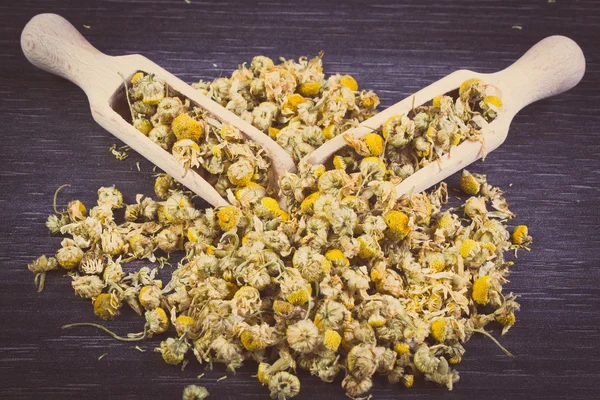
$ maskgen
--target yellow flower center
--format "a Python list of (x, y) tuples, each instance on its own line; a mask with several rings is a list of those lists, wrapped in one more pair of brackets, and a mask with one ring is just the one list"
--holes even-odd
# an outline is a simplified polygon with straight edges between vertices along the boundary
[(269, 135), (272, 139), (276, 139), (278, 136), (281, 130), (277, 128), (273, 127), (269, 127)]
[(338, 349), (341, 342), (341, 337), (338, 332), (337, 332), (333, 330), (326, 330), (324, 333), (324, 340), (323, 342), (326, 348), (330, 350), (335, 352)]
[(480, 189), (480, 184), (473, 175), (463, 172), (460, 181), (460, 186), (463, 191), (467, 194), (471, 195), (475, 195), (479, 193)]
[(358, 84), (354, 78), (350, 75), (345, 75), (340, 78), (340, 84), (341, 84), (346, 87), (352, 91), (357, 91), (358, 89)]
[(400, 211), (391, 211), (384, 215), (384, 220), (388, 228), (391, 237), (396, 240), (401, 240), (405, 238), (410, 232), (409, 221), (409, 217), (404, 213)]
[(511, 240), (513, 244), (521, 245), (525, 242), (528, 235), (528, 227), (525, 225), (520, 225), (516, 227), (515, 228), (511, 236)]
[(202, 124), (194, 119), (186, 113), (182, 113), (174, 119), (172, 123), (171, 128), (178, 140), (189, 139), (194, 141), (198, 141), (202, 135), (204, 131)]
[(217, 214), (219, 225), (223, 231), (229, 231), (237, 227), (242, 215), (242, 211), (236, 207), (232, 206), (225, 206), (218, 211)]
[(477, 246), (477, 242), (475, 240), (469, 239), (465, 239), (461, 245), (459, 250), (462, 257), (465, 258), (472, 256), (475, 251), (476, 251)]
[(318, 197), (319, 197), (319, 193), (315, 192), (305, 198), (302, 202), (300, 206), (301, 212), (304, 214), (309, 214), (313, 212), (313, 210), (314, 204)]
[(394, 350), (397, 354), (402, 355), (408, 353), (410, 350), (410, 348), (408, 344), (404, 343), (399, 343), (394, 346)]
[(292, 292), (286, 296), (286, 300), (291, 304), (294, 305), (298, 305), (305, 304), (309, 299), (309, 293), (307, 289), (305, 288), (301, 288)]
[(138, 73), (134, 74), (131, 80), (132, 85), (144, 76), (144, 73), (142, 72), (136, 72)]
[(477, 279), (473, 284), (472, 291), (472, 297), (475, 302), (482, 305), (486, 305), (489, 301), (489, 296), (490, 284), (491, 276), (482, 276)]
[(336, 132), (337, 128), (335, 124), (330, 124), (322, 130), (324, 137), (328, 140), (332, 138), (336, 135)]
[(384, 147), (384, 139), (380, 135), (371, 133), (366, 135), (363, 139), (369, 150), (371, 156), (379, 156), (383, 153)]
[(313, 97), (319, 94), (320, 88), (321, 90), (321, 84), (318, 82), (313, 82), (308, 82), (304, 83), (299, 87), (298, 91), (302, 96), (307, 97)]
[(439, 342), (444, 342), (446, 338), (446, 321), (443, 319), (436, 319), (431, 325), (431, 333), (434, 339), (435, 339)]

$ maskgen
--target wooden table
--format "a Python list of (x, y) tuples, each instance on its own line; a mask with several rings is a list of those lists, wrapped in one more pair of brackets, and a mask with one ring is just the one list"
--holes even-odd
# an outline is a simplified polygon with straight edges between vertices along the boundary
[[(547, 0), (441, 1), (346, 1), (336, 5), (323, 1), (206, 1), (194, 0), (130, 1), (51, 0), (45, 1), (4, 1), (0, 7), (0, 80), (2, 141), (0, 155), (0, 398), (118, 398), (179, 398), (186, 384), (204, 384), (217, 399), (266, 398), (269, 392), (254, 379), (255, 364), (231, 374), (218, 367), (198, 381), (195, 377), (205, 370), (194, 361), (184, 370), (166, 365), (153, 350), (159, 339), (139, 344), (144, 353), (93, 330), (61, 331), (60, 326), (69, 322), (95, 320), (89, 302), (75, 299), (70, 287), (70, 279), (57, 272), (49, 274), (45, 291), (37, 294), (26, 264), (42, 253), (51, 254), (62, 239), (50, 236), (43, 222), (52, 211), (52, 194), (64, 182), (73, 185), (60, 195), (62, 205), (74, 197), (93, 204), (98, 186), (116, 185), (132, 203), (136, 193), (152, 194), (153, 166), (135, 154), (119, 163), (107, 149), (117, 141), (93, 122), (83, 93), (71, 83), (36, 69), (25, 60), (19, 48), (19, 34), (30, 17), (41, 12), (56, 12), (71, 20), (95, 46), (110, 55), (140, 52), (188, 82), (225, 76), (255, 55), (293, 58), (325, 51), (325, 72), (353, 74), (362, 88), (374, 89), (386, 107), (460, 67), (488, 73), (505, 67), (541, 38), (554, 34), (568, 35), (580, 44), (587, 58), (587, 72), (580, 85), (568, 93), (529, 106), (516, 117), (506, 143), (471, 171), (488, 174), (489, 181), (506, 189), (509, 202), (518, 216), (512, 223), (527, 224), (534, 239), (533, 252), (520, 254), (506, 289), (521, 295), (517, 324), (501, 341), (517, 358), (505, 357), (489, 340), (476, 336), (469, 342), (463, 363), (458, 367), (461, 377), (453, 392), (422, 382), (409, 391), (377, 379), (372, 393), (377, 399), (449, 397), (490, 398), (593, 398), (600, 389), (600, 237), (598, 204), (600, 177), (600, 56), (598, 52), (600, 9), (594, 0)], [(301, 399), (345, 398), (339, 383), (327, 385), (303, 373)], [(141, 321), (127, 314), (118, 321), (106, 324), (122, 333), (140, 331)], [(448, 181), (456, 187), (456, 176)]]

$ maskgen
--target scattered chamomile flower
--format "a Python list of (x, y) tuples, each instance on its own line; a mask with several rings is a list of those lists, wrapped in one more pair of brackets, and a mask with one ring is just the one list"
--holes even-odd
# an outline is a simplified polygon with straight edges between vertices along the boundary
[(183, 393), (182, 400), (203, 400), (209, 396), (209, 392), (205, 387), (194, 385), (190, 385), (185, 388)]

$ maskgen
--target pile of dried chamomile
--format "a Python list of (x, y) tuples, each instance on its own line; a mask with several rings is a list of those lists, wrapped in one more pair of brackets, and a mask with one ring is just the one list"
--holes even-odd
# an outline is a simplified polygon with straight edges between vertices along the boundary
[[(374, 92), (359, 90), (356, 80), (348, 75), (324, 76), (321, 54), (315, 58), (276, 63), (260, 55), (234, 72), (231, 77), (197, 83), (193, 86), (269, 135), (298, 161), (298, 172), (284, 175), (278, 185), (289, 206), (283, 210), (274, 197), (279, 189), (268, 187), (269, 160), (259, 146), (246, 140), (238, 130), (217, 120), (172, 91), (158, 77), (141, 73), (134, 75), (128, 91), (134, 127), (205, 177), (233, 204), (216, 209), (195, 207), (192, 196), (167, 175), (158, 175), (154, 188), (156, 198), (135, 195), (135, 203), (125, 204), (122, 193), (115, 187), (99, 188), (97, 204), (90, 206), (73, 199), (63, 211), (56, 210), (46, 223), (52, 234), (64, 235), (61, 247), (52, 257), (42, 256), (29, 265), (40, 291), (48, 272), (60, 268), (67, 271), (76, 295), (91, 302), (94, 313), (102, 320), (117, 319), (122, 307), (129, 307), (142, 317), (140, 332), (122, 337), (98, 324), (80, 323), (67, 326), (92, 325), (122, 340), (161, 340), (156, 350), (168, 364), (180, 365), (195, 359), (201, 364), (223, 363), (232, 373), (246, 362), (257, 365), (257, 377), (275, 399), (291, 399), (301, 391), (298, 371), (305, 370), (327, 382), (338, 381), (351, 398), (368, 394), (374, 374), (385, 375), (390, 382), (409, 387), (419, 378), (452, 388), (460, 377), (453, 366), (461, 362), (465, 342), (475, 333), (486, 335), (508, 353), (485, 329), (489, 323), (501, 324), (503, 334), (515, 323), (516, 295), (502, 293), (512, 263), (504, 259), (505, 252), (527, 247), (532, 241), (524, 224), (509, 233), (506, 222), (513, 217), (501, 190), (488, 184), (486, 177), (464, 171), (459, 184), (468, 197), (460, 207), (443, 209), (449, 198), (445, 182), (431, 191), (396, 198), (395, 186), (412, 173), (437, 159), (465, 140), (483, 141), (481, 133), (502, 106), (500, 94), (492, 87), (474, 78), (461, 85), (457, 98), (441, 96), (405, 115), (392, 116), (383, 126), (359, 140), (345, 136), (349, 146), (334, 156), (330, 165), (310, 165), (300, 160), (323, 143), (374, 115), (380, 100)], [(205, 398), (206, 389), (190, 385), (183, 394), (186, 399)], [(176, 267), (168, 264), (173, 253), (185, 254)]]

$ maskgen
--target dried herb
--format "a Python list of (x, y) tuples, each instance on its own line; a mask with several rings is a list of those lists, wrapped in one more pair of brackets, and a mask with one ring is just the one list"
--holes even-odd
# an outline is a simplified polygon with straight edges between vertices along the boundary
[[(120, 336), (100, 325), (87, 323), (71, 324), (93, 326), (120, 340), (139, 341), (169, 332), (156, 350), (168, 364), (185, 366), (192, 356), (200, 363), (223, 363), (232, 373), (250, 359), (258, 363), (257, 377), (275, 400), (296, 397), (302, 384), (294, 372), (301, 368), (329, 383), (343, 374), (342, 387), (353, 398), (369, 392), (374, 374), (385, 375), (390, 382), (412, 387), (416, 376), (450, 388), (460, 379), (455, 368), (465, 353), (464, 345), (475, 332), (489, 337), (504, 351), (509, 354), (484, 328), (496, 320), (505, 334), (516, 321), (517, 295), (502, 293), (512, 263), (503, 257), (510, 249), (528, 248), (532, 240), (524, 224), (509, 233), (506, 224), (513, 216), (501, 190), (490, 185), (486, 176), (464, 171), (459, 184), (468, 197), (459, 208), (445, 209), (448, 196), (445, 182), (427, 192), (396, 198), (395, 185), (466, 140), (483, 142), (481, 132), (503, 107), (499, 90), (474, 78), (461, 84), (457, 98), (438, 96), (430, 105), (415, 107), (410, 115), (395, 115), (362, 139), (344, 136), (349, 146), (334, 156), (330, 166), (298, 164), (298, 172), (285, 174), (279, 184), (289, 208), (283, 211), (265, 184), (270, 162), (256, 145), (245, 140), (235, 128), (223, 124), (175, 93), (154, 76), (138, 72), (133, 78), (130, 93), (134, 126), (169, 151), (184, 165), (206, 175), (232, 204), (221, 208), (196, 209), (190, 196), (168, 175), (158, 175), (154, 187), (157, 200), (137, 194), (135, 203), (125, 204), (121, 192), (113, 187), (99, 188), (97, 205), (89, 209), (76, 199), (47, 221), (51, 232), (66, 235), (55, 257), (41, 257), (29, 266), (38, 281), (59, 265), (70, 273), (75, 294), (92, 302), (94, 313), (103, 320), (116, 319), (124, 305), (144, 317), (143, 332)], [(349, 75), (334, 75), (325, 79), (320, 56), (275, 64), (269, 57), (255, 56), (248, 69), (244, 64), (230, 77), (193, 85), (277, 140), (297, 161), (330, 138), (374, 115), (379, 100), (373, 91), (359, 91), (357, 81)], [(172, 252), (186, 252), (166, 284), (158, 277)], [(187, 386), (183, 399), (200, 399), (209, 395), (203, 387)], [(144, 267), (125, 273), (123, 264), (136, 260), (147, 260)], [(118, 223), (114, 211), (124, 207), (125, 220)]]

